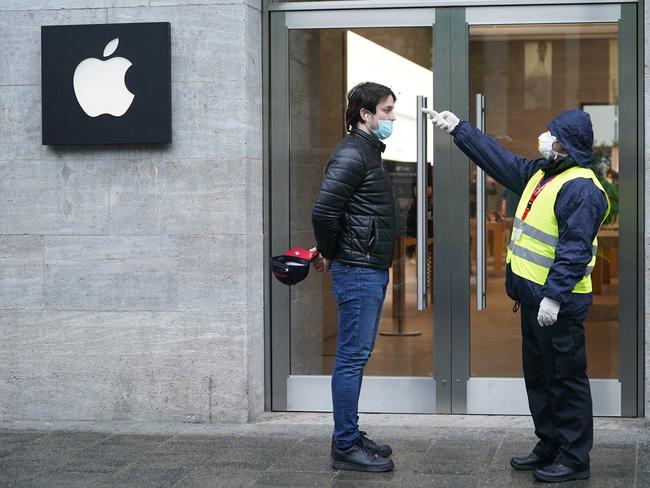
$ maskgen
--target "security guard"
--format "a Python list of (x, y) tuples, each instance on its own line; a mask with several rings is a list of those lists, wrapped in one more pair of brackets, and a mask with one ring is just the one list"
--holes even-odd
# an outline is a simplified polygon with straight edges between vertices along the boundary
[(535, 160), (527, 160), (507, 151), (466, 121), (461, 121), (452, 113), (423, 109), (437, 127), (450, 133), (456, 145), (484, 171), (520, 197), (507, 256), (506, 290), (509, 296), (516, 301), (514, 310), (520, 306), (523, 349), (523, 368), (530, 410), (539, 442), (528, 456), (511, 458), (512, 468), (520, 470), (534, 470), (534, 476), (538, 481), (557, 482), (589, 478), (589, 454), (593, 444), (592, 402), (586, 362), (584, 322), (592, 302), (590, 274), (596, 259), (598, 229), (609, 212), (609, 202), (604, 189), (590, 167), (592, 160), (593, 130), (589, 114), (577, 109), (563, 112), (547, 125), (548, 131), (539, 135), (538, 148), (543, 157)]

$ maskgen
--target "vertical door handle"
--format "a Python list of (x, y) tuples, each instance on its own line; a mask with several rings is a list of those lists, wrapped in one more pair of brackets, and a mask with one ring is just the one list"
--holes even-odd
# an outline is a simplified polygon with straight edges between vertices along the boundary
[(417, 96), (416, 118), (417, 122), (417, 212), (417, 310), (425, 310), (428, 306), (428, 296), (426, 282), (427, 272), (427, 254), (428, 250), (427, 235), (427, 138), (426, 122), (427, 124), (427, 115), (423, 113), (421, 109), (427, 106), (427, 98), (422, 96)]
[[(476, 175), (476, 243), (477, 249), (476, 278), (476, 304), (477, 310), (482, 310), (486, 308), (486, 248), (486, 179), (485, 172), (477, 166)], [(485, 132), (485, 98), (483, 94), (476, 94), (476, 126), (481, 132)]]

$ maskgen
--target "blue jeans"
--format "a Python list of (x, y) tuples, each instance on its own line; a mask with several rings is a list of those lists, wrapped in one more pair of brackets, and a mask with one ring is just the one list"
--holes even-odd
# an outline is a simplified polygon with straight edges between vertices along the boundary
[(332, 394), (334, 421), (334, 440), (337, 448), (344, 449), (353, 444), (360, 436), (358, 428), (358, 404), (363, 375), (363, 369), (370, 357), (374, 346), (388, 282), (388, 270), (380, 270), (346, 265), (335, 260), (331, 266), (333, 293), (338, 306), (338, 329), (337, 350), (332, 376)]

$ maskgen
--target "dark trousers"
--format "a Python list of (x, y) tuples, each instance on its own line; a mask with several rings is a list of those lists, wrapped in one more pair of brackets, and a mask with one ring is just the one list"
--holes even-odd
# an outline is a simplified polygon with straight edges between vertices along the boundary
[(534, 422), (536, 435), (540, 439), (533, 451), (538, 455), (551, 458), (565, 465), (578, 470), (589, 469), (589, 454), (593, 444), (593, 420), (591, 391), (586, 371), (587, 365), (586, 359), (584, 326), (582, 322), (563, 317), (551, 326), (541, 327), (537, 321), (538, 308), (521, 306), (521, 324), (523, 344), (523, 367), (529, 405)]

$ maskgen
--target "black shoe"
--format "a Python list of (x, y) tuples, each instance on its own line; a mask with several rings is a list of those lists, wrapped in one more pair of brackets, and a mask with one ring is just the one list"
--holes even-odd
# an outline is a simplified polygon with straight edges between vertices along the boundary
[(517, 470), (527, 470), (525, 471), (533, 470), (547, 466), (553, 464), (553, 458), (544, 458), (539, 456), (532, 451), (528, 456), (522, 457), (515, 457), (511, 458), (510, 463), (513, 468)]
[(361, 436), (361, 440), (364, 446), (373, 453), (379, 456), (384, 458), (388, 458), (393, 453), (392, 449), (389, 445), (385, 444), (377, 444), (369, 438), (367, 437), (367, 433), (363, 431), (359, 431)]
[(539, 481), (555, 483), (576, 480), (586, 479), (590, 477), (590, 470), (577, 470), (556, 462), (549, 466), (536, 469), (533, 474), (535, 479)]
[(346, 470), (370, 472), (385, 472), (394, 470), (394, 464), (392, 460), (383, 458), (372, 452), (365, 447), (361, 439), (348, 448), (343, 450), (339, 449), (333, 444), (331, 453), (332, 461), (332, 467), (337, 470)]

